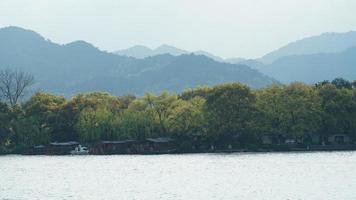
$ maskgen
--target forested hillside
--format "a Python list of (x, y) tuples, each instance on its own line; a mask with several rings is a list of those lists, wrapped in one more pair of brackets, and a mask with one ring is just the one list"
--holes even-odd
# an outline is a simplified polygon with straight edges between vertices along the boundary
[(273, 63), (259, 68), (260, 71), (284, 83), (289, 83), (295, 81), (300, 81), (308, 83), (314, 83), (325, 80), (331, 79), (335, 77), (342, 77), (349, 80), (353, 80), (356, 79), (356, 47), (354, 47), (339, 53), (325, 53), (309, 55), (297, 55), (285, 57), (279, 59)]
[(145, 91), (151, 91), (157, 93), (163, 90), (168, 90), (172, 92), (181, 92), (186, 88), (195, 87), (201, 85), (211, 85), (234, 81), (239, 81), (248, 85), (254, 88), (258, 88), (266, 86), (276, 82), (275, 80), (266, 76), (255, 70), (243, 65), (235, 65), (217, 62), (204, 56), (190, 55), (173, 56), (169, 55), (162, 55), (140, 59), (131, 58), (117, 55), (103, 51), (84, 41), (77, 41), (64, 45), (60, 45), (47, 40), (40, 35), (32, 31), (26, 30), (16, 27), (0, 28), (0, 68), (19, 69), (34, 75), (37, 82), (35, 86), (36, 90), (52, 92), (56, 94), (61, 94), (67, 96), (71, 96), (81, 92), (106, 91), (116, 95), (120, 95), (130, 93), (139, 95), (143, 95)]

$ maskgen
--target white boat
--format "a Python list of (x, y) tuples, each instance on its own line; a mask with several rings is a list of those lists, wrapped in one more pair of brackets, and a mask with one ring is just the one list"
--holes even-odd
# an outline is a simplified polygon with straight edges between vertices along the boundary
[(71, 155), (88, 155), (89, 153), (89, 151), (87, 147), (84, 147), (80, 145), (78, 145), (74, 150), (70, 151)]

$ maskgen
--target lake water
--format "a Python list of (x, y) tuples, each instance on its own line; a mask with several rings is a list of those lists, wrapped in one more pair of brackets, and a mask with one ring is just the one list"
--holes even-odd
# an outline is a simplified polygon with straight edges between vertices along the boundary
[(173, 199), (196, 200), (209, 200), (264, 199), (273, 200), (284, 199), (356, 200), (356, 152), (322, 152), (318, 153), (263, 153), (209, 154), (163, 155), (137, 156), (128, 155), (108, 156), (0, 156), (0, 200), (43, 200), (47, 199), (70, 200), (118, 200), (169, 200)]

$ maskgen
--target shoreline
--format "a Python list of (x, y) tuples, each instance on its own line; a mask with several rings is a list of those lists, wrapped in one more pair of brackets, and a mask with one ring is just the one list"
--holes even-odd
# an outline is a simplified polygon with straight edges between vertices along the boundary
[[(356, 145), (347, 145), (347, 148), (342, 148), (342, 146), (332, 147), (324, 146), (322, 146), (326, 148), (292, 148), (288, 150), (248, 150), (244, 149), (226, 150), (203, 151), (180, 152), (179, 151), (171, 152), (157, 152), (135, 153), (108, 153), (96, 154), (90, 153), (85, 156), (101, 156), (122, 155), (127, 155), (125, 156), (132, 155), (134, 156), (139, 155), (148, 155), (146, 156), (155, 155), (177, 155), (200, 154), (223, 154), (250, 153), (262, 154), (273, 153), (303, 153), (326, 152), (339, 152), (352, 151), (356, 151)], [(38, 154), (18, 153), (8, 153), (4, 154), (0, 154), (0, 156), (14, 155), (25, 156), (76, 156), (69, 153), (67, 154)]]

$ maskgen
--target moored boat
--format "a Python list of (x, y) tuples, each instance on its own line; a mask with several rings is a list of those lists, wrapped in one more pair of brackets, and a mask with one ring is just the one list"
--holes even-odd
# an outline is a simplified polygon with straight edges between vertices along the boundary
[(74, 150), (70, 151), (71, 155), (88, 155), (89, 153), (89, 151), (87, 147), (84, 147), (80, 145), (78, 145)]

